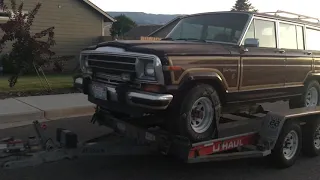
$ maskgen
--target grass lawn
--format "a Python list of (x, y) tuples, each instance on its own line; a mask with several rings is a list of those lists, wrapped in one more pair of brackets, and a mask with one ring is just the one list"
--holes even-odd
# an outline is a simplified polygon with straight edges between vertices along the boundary
[[(10, 88), (8, 84), (9, 84), (7, 76), (0, 76), (0, 92), (15, 92), (36, 91), (41, 91), (45, 90), (42, 85), (38, 77), (39, 76), (21, 76), (18, 80), (14, 87)], [(72, 75), (46, 75), (47, 78), (50, 85), (52, 89), (58, 89), (71, 88), (73, 85), (73, 80)], [(46, 87), (46, 84), (44, 78), (42, 78), (42, 81)]]

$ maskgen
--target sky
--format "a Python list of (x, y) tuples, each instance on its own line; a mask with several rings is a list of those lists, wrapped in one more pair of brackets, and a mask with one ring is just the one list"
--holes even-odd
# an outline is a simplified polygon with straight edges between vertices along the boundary
[[(105, 11), (120, 11), (137, 12), (141, 12), (159, 14), (189, 14), (205, 12), (222, 11), (228, 11), (234, 4), (236, 0), (225, 0), (221, 1), (213, 0), (191, 0), (187, 1), (179, 0), (121, 0), (123, 1), (115, 0), (89, 0)], [(310, 16), (320, 18), (320, 13), (319, 8), (320, 2), (317, 4), (317, 0), (257, 0), (250, 0), (253, 6), (254, 6), (261, 12), (266, 12), (280, 10), (287, 11)]]

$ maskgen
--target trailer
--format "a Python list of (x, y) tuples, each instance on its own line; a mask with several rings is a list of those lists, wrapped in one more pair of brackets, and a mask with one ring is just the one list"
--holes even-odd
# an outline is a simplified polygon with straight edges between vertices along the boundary
[(77, 134), (66, 129), (60, 128), (56, 129), (56, 135), (55, 139), (46, 136), (45, 129), (49, 128), (45, 124), (41, 124), (36, 120), (33, 124), (37, 136), (29, 137), (25, 141), (12, 137), (6, 138), (0, 141), (0, 164), (2, 168), (7, 169), (39, 165), (44, 163), (67, 159), (73, 159), (83, 156), (100, 155), (104, 156), (127, 155), (141, 155), (158, 153), (178, 159), (187, 163), (196, 163), (212, 161), (218, 161), (245, 158), (252, 158), (267, 157), (271, 159), (276, 167), (283, 168), (288, 168), (294, 164), (301, 151), (307, 156), (314, 157), (320, 155), (320, 107), (302, 108), (292, 109), (285, 112), (278, 112), (266, 111), (260, 106), (255, 113), (239, 113), (223, 115), (219, 127), (219, 136), (214, 139), (202, 142), (192, 143), (187, 138), (170, 133), (156, 126), (151, 128), (143, 123), (155, 117), (147, 116), (138, 121), (128, 118), (119, 119), (109, 115), (104, 110), (97, 107), (91, 121), (94, 123), (112, 128), (114, 132), (110, 134), (81, 143), (78, 142)]

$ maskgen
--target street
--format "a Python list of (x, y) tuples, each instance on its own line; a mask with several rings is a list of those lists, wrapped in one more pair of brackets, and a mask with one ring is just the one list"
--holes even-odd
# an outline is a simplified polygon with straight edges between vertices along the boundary
[[(216, 162), (197, 164), (185, 164), (160, 155), (144, 156), (90, 157), (83, 157), (73, 161), (68, 160), (46, 164), (40, 166), (9, 170), (0, 170), (0, 179), (3, 180), (64, 180), (103, 180), (107, 179), (114, 180), (152, 179), (179, 180), (199, 179), (240, 180), (268, 180), (272, 179), (293, 180), (315, 180), (320, 179), (320, 157), (311, 159), (301, 156), (294, 166), (288, 169), (280, 170), (270, 167), (266, 160), (262, 159), (249, 159), (225, 162)], [(102, 135), (111, 130), (95, 125), (89, 123), (90, 117), (84, 117), (75, 119), (66, 119), (48, 122), (48, 129), (47, 131), (50, 136), (54, 136), (55, 128), (60, 127), (66, 128), (78, 133), (80, 141), (85, 140)], [(12, 134), (16, 137), (26, 137), (34, 134), (32, 126), (22, 127), (0, 130), (0, 137), (5, 137)]]

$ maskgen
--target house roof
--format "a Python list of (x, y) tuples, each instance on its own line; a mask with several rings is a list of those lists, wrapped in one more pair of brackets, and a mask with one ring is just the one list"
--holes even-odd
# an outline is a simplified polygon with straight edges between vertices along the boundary
[(138, 26), (134, 28), (132, 28), (129, 32), (128, 31), (125, 35), (129, 37), (136, 37), (147, 36), (154, 31), (160, 28), (163, 25), (141, 25), (139, 26)]
[(151, 36), (162, 29), (175, 22), (178, 20), (179, 20), (184, 16), (177, 16), (177, 17), (173, 19), (159, 28), (147, 35), (150, 36)]
[(88, 0), (80, 0), (84, 2), (99, 13), (104, 16), (104, 17), (112, 22), (113, 22), (117, 21), (111, 16), (97, 6)]

